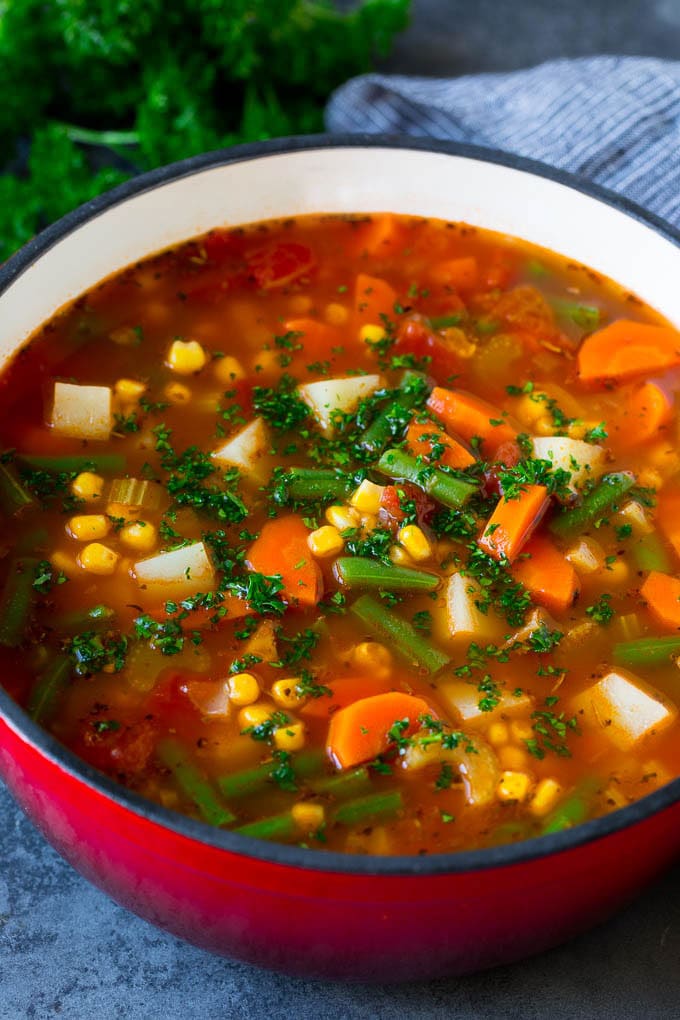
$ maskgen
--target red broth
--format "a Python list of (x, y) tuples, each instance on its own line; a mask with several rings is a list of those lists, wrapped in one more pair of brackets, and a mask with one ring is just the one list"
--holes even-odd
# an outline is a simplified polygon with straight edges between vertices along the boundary
[(628, 804), (679, 774), (680, 462), (676, 449), (680, 338), (653, 310), (590, 270), (527, 244), (462, 224), (379, 214), (372, 217), (309, 217), (211, 233), (128, 268), (87, 293), (38, 331), (2, 377), (0, 500), (4, 514), (0, 653), (9, 694), (77, 755), (133, 790), (177, 811), (254, 836), (355, 853), (429, 853), (495, 845), (565, 828)]

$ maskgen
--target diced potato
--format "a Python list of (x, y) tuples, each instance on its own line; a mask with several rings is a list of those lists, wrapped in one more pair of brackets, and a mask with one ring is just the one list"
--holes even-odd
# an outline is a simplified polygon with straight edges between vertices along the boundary
[(605, 461), (605, 451), (603, 447), (567, 437), (559, 436), (536, 437), (532, 441), (534, 456), (551, 462), (554, 469), (563, 469), (571, 474), (570, 487), (575, 488), (582, 486), (589, 478), (597, 477), (604, 471)]
[(506, 691), (501, 689), (498, 704), (489, 711), (483, 711), (479, 704), (484, 698), (484, 693), (480, 692), (476, 684), (456, 679), (442, 682), (437, 687), (437, 695), (447, 708), (466, 725), (482, 724), (486, 727), (504, 717), (521, 715), (528, 716), (533, 708), (533, 700), (527, 693), (515, 694), (513, 690)]
[(572, 709), (585, 724), (601, 728), (605, 736), (618, 748), (625, 751), (632, 749), (644, 739), (661, 733), (677, 719), (678, 711), (675, 705), (663, 694), (629, 672), (617, 669), (611, 671), (574, 699)]
[(537, 607), (532, 610), (522, 626), (510, 637), (506, 643), (506, 647), (511, 647), (518, 642), (528, 642), (535, 632), (547, 629), (551, 633), (562, 630), (560, 626), (548, 612), (543, 608)]
[(327, 379), (303, 385), (297, 388), (299, 395), (311, 409), (323, 431), (328, 434), (333, 432), (333, 418), (336, 411), (347, 414), (353, 412), (361, 400), (368, 396), (382, 385), (382, 377), (376, 374), (343, 378)]
[(435, 634), (440, 640), (462, 639), (473, 640), (482, 643), (493, 640), (503, 628), (501, 622), (491, 609), (485, 614), (477, 607), (482, 599), (482, 592), (476, 581), (472, 578), (457, 572), (448, 577), (443, 590), (444, 606), (437, 606), (431, 609)]
[(187, 546), (142, 560), (134, 564), (134, 573), (139, 585), (159, 599), (183, 597), (200, 592), (215, 590), (215, 573), (202, 541)]
[(601, 544), (587, 536), (583, 536), (575, 541), (565, 553), (566, 558), (579, 574), (591, 574), (599, 571), (604, 567), (605, 557)]
[(256, 471), (262, 458), (266, 456), (269, 446), (269, 440), (264, 420), (258, 417), (243, 428), (212, 453), (212, 457), (220, 463), (226, 466), (235, 466), (245, 472), (251, 472)]
[(109, 386), (91, 386), (56, 382), (54, 388), (54, 397), (50, 422), (55, 431), (65, 436), (84, 439), (105, 440), (109, 438), (112, 427), (112, 392)]
[(654, 526), (646, 509), (636, 500), (628, 500), (614, 517), (615, 522), (619, 525), (630, 525), (633, 535), (638, 536), (643, 536), (650, 533), (654, 530)]

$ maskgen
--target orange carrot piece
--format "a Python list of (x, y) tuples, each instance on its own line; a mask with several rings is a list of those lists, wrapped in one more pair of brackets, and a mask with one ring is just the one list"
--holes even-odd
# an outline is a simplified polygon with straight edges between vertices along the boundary
[(348, 253), (358, 255), (363, 253), (378, 257), (391, 254), (401, 241), (403, 237), (403, 228), (392, 213), (374, 215), (368, 222), (358, 224), (353, 232), (353, 236), (348, 248)]
[(448, 430), (470, 443), (474, 436), (482, 439), (482, 452), (491, 457), (501, 445), (516, 439), (518, 432), (503, 416), (499, 409), (474, 395), (460, 390), (451, 390), (440, 387), (434, 387), (426, 405), (437, 417), (441, 419)]
[(354, 304), (357, 320), (360, 324), (373, 323), (378, 324), (382, 322), (381, 315), (394, 316), (394, 306), (397, 296), (396, 292), (385, 280), (360, 273), (356, 279)]
[(406, 446), (414, 456), (422, 456), (425, 460), (429, 459), (435, 443), (444, 447), (444, 453), (436, 460), (437, 465), (444, 465), (454, 469), (464, 469), (475, 462), (475, 458), (464, 446), (447, 435), (441, 428), (432, 422), (419, 422), (415, 417), (409, 425), (406, 435)]
[(657, 498), (657, 521), (663, 535), (673, 548), (677, 556), (680, 557), (680, 489), (676, 486), (672, 488), (664, 488)]
[(535, 535), (524, 545), (522, 557), (515, 562), (512, 571), (514, 579), (522, 584), (530, 593), (534, 602), (554, 613), (561, 613), (567, 610), (573, 603), (579, 590), (578, 575), (567, 559), (547, 537)]
[(309, 699), (306, 703), (297, 713), (304, 717), (314, 719), (329, 719), (334, 713), (360, 699), (387, 693), (392, 689), (392, 684), (389, 679), (371, 676), (351, 676), (325, 682), (333, 694)]
[(680, 334), (670, 327), (647, 324), (621, 319), (588, 336), (578, 351), (578, 370), (580, 379), (585, 382), (628, 379), (638, 375), (663, 370), (680, 364)]
[(540, 485), (528, 485), (517, 498), (511, 499), (502, 498), (498, 504), (478, 541), (478, 545), (489, 555), (498, 560), (505, 556), (511, 563), (515, 560), (539, 523), (548, 505), (549, 499), (547, 487)]
[(316, 605), (323, 594), (322, 574), (309, 549), (307, 540), (310, 532), (301, 518), (294, 514), (268, 521), (263, 527), (259, 536), (250, 547), (246, 563), (251, 570), (268, 575), (280, 575), (283, 582), (283, 594), (287, 602), (307, 607)]
[[(301, 335), (293, 343), (300, 343), (303, 349), (298, 353), (308, 361), (328, 357), (332, 347), (341, 344), (344, 335), (337, 329), (327, 324), (311, 318), (297, 318), (284, 321), (284, 332), (293, 332)], [(294, 357), (296, 352), (293, 350)]]
[(400, 692), (392, 692), (361, 699), (335, 713), (331, 720), (327, 744), (328, 753), (340, 768), (348, 768), (371, 760), (388, 749), (391, 743), (389, 732), (396, 721), (409, 720), (409, 725), (403, 735), (408, 735), (417, 729), (419, 716), (432, 713), (430, 707), (423, 699)]
[(680, 630), (680, 580), (669, 575), (656, 571), (651, 571), (640, 590), (641, 595), (646, 602), (650, 611), (658, 623), (672, 630)]
[(621, 425), (624, 429), (628, 441), (642, 443), (654, 438), (658, 438), (659, 431), (671, 420), (673, 408), (672, 400), (663, 388), (653, 381), (647, 381), (634, 389), (627, 401)]
[(479, 273), (477, 259), (473, 256), (467, 256), (447, 260), (436, 264), (432, 267), (429, 274), (432, 280), (436, 283), (450, 286), (460, 290), (472, 289), (478, 284)]
[[(236, 596), (226, 595), (220, 605), (213, 608), (199, 608), (188, 611), (181, 619), (182, 626), (187, 631), (207, 628), (213, 626), (213, 618), (218, 614), (218, 609), (226, 609), (225, 615), (218, 618), (217, 626), (242, 618), (251, 611), (246, 601)], [(151, 617), (159, 622), (166, 622), (170, 618), (163, 607), (159, 607), (148, 612)]]

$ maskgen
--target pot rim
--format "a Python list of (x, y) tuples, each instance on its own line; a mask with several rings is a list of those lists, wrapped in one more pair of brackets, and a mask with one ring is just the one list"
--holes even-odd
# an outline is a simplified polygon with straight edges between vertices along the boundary
[[(0, 718), (49, 761), (102, 796), (147, 821), (211, 848), (277, 865), (319, 872), (385, 877), (460, 874), (516, 865), (582, 847), (642, 822), (680, 801), (680, 777), (628, 806), (565, 831), (496, 847), (456, 852), (386, 857), (353, 855), (267, 842), (220, 829), (163, 807), (123, 787), (76, 756), (28, 716), (0, 685)], [(354, 134), (322, 134), (283, 138), (245, 144), (194, 156), (139, 175), (82, 205), (43, 230), (0, 267), (0, 296), (31, 266), (62, 239), (107, 210), (145, 192), (216, 167), (307, 150), (343, 148), (382, 148), (423, 151), (488, 162), (551, 180), (597, 200), (646, 225), (680, 248), (680, 231), (627, 198), (560, 169), (497, 149), (435, 139), (390, 135)]]

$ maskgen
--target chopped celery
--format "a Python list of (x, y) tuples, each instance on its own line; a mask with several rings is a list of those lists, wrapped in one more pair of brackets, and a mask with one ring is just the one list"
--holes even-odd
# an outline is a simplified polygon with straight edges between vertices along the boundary
[(132, 478), (117, 478), (112, 481), (108, 501), (115, 504), (152, 510), (157, 508), (161, 503), (162, 488), (157, 482)]
[(642, 537), (631, 547), (638, 569), (642, 571), (658, 571), (664, 573), (670, 573), (672, 568), (671, 558), (660, 536), (653, 531)]

